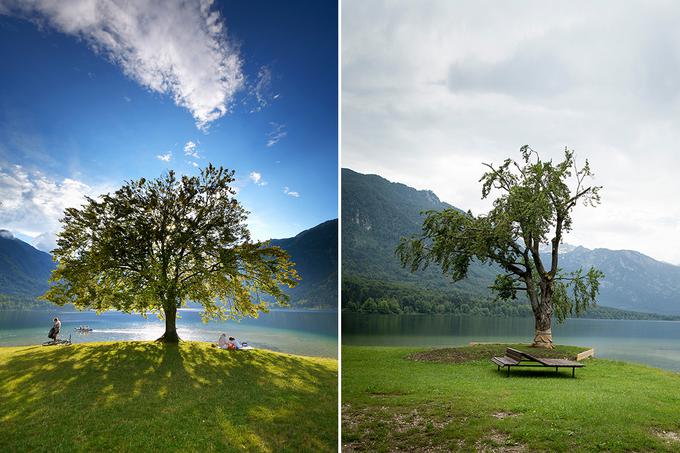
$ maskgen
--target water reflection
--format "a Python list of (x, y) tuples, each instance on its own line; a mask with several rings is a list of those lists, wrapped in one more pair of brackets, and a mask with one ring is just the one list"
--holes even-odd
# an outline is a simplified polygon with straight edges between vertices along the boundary
[[(350, 313), (342, 313), (342, 344), (357, 345), (409, 346), (445, 347), (465, 345), (472, 341), (487, 342), (514, 342), (527, 343), (533, 340), (534, 319), (460, 316), (446, 315), (381, 315)], [(597, 356), (643, 363), (680, 372), (680, 321), (658, 321), (570, 319), (563, 324), (553, 326), (554, 340), (559, 343), (595, 347)]]
[[(222, 331), (250, 343), (255, 347), (297, 354), (330, 357), (337, 357), (337, 313), (317, 311), (273, 311), (267, 314), (263, 314), (257, 319), (245, 319), (240, 322), (232, 321), (222, 322), (212, 321), (206, 324), (201, 321), (199, 309), (181, 310), (178, 319), (178, 334), (182, 339), (189, 340), (215, 342)], [(98, 316), (95, 312), (63, 311), (56, 314), (62, 321), (61, 337), (71, 335), (74, 343), (87, 342), (130, 340), (154, 340), (163, 334), (165, 324), (155, 316), (145, 317), (115, 312), (107, 312)], [(46, 312), (8, 312), (0, 312), (0, 346), (40, 344), (51, 326), (54, 313)], [(80, 332), (76, 329), (83, 325), (87, 325), (92, 328), (92, 332)]]

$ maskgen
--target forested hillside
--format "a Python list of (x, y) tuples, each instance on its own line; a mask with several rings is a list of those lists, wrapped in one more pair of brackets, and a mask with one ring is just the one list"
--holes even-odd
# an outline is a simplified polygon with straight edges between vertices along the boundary
[[(422, 224), (422, 211), (453, 208), (430, 191), (414, 189), (403, 184), (391, 182), (377, 175), (365, 175), (343, 168), (342, 199), (342, 237), (343, 251), (342, 305), (344, 309), (374, 312), (466, 313), (503, 316), (532, 315), (526, 300), (495, 302), (488, 288), (497, 273), (495, 267), (473, 263), (466, 279), (456, 282), (442, 275), (441, 270), (435, 265), (422, 272), (413, 273), (401, 267), (394, 251), (400, 239), (419, 232)], [(605, 273), (598, 300), (599, 308), (590, 310), (589, 316), (608, 317), (632, 317), (631, 313), (620, 312), (615, 309), (669, 315), (680, 315), (680, 267), (655, 260), (638, 252), (625, 250), (588, 249), (563, 243), (559, 266), (567, 271), (594, 266)]]

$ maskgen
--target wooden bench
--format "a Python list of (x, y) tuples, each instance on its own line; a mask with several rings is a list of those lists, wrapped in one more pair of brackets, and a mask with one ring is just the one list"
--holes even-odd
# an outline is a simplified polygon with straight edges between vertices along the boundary
[[(507, 368), (507, 377), (510, 373), (510, 368), (514, 366), (543, 367), (554, 367), (556, 372), (561, 368), (572, 368), (572, 377), (575, 377), (575, 368), (580, 368), (585, 366), (581, 363), (565, 359), (539, 358), (527, 353), (511, 348), (507, 348), (504, 357), (494, 357), (490, 360), (497, 365), (499, 372), (502, 366)], [(532, 362), (527, 364), (526, 362)]]

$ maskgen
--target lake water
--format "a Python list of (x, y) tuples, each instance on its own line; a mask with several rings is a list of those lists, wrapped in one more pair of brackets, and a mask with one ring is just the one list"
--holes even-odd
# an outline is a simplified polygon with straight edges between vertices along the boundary
[[(202, 323), (199, 309), (181, 309), (177, 323), (178, 334), (183, 340), (206, 341), (216, 342), (220, 333), (224, 332), (254, 347), (295, 354), (337, 358), (337, 311), (289, 310), (273, 310), (255, 319), (244, 319), (240, 321), (213, 321)], [(146, 319), (139, 315), (116, 312), (107, 312), (100, 315), (89, 311), (0, 311), (0, 346), (33, 345), (48, 341), (47, 334), (52, 325), (53, 316), (58, 316), (62, 322), (61, 339), (71, 334), (73, 343), (129, 340), (154, 340), (164, 333), (164, 323), (153, 314)], [(95, 330), (89, 333), (79, 333), (73, 329), (81, 325), (87, 325)]]
[[(348, 345), (415, 346), (438, 347), (467, 345), (470, 341), (508, 343), (529, 343), (533, 340), (534, 320), (526, 318), (500, 318), (442, 315), (382, 315), (351, 313), (342, 313), (342, 343)], [(680, 321), (613, 320), (591, 319), (569, 319), (563, 324), (552, 327), (554, 343), (593, 347), (597, 357), (636, 362), (680, 372)]]

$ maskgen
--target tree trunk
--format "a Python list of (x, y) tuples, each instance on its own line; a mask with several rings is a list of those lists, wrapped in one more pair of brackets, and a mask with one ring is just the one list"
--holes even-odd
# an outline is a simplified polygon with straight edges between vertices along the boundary
[(175, 305), (173, 305), (169, 308), (164, 308), (165, 326), (165, 333), (159, 338), (155, 341), (166, 343), (179, 343), (180, 340), (177, 333), (176, 328), (176, 319), (177, 309)]
[(553, 349), (551, 328), (552, 306), (552, 293), (551, 288), (542, 288), (542, 293), (540, 298), (540, 302), (534, 311), (535, 319), (535, 336), (532, 346), (542, 348)]

